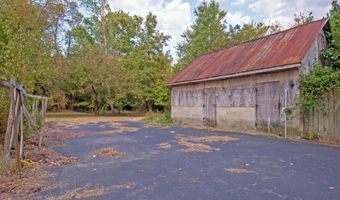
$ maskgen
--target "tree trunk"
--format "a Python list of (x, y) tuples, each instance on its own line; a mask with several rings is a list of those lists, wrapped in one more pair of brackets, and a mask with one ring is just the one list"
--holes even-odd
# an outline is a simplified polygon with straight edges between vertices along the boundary
[(114, 105), (113, 103), (108, 104), (110, 105), (111, 113), (113, 114), (115, 112)]

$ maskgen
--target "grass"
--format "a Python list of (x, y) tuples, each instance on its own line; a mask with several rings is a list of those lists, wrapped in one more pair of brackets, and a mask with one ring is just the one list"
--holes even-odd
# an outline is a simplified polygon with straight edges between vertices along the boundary
[(316, 134), (304, 134), (302, 137), (302, 139), (314, 141), (316, 141), (320, 139), (320, 136)]
[(171, 113), (167, 111), (159, 113), (148, 113), (143, 121), (151, 125), (162, 126), (168, 126), (172, 124), (173, 123), (171, 117)]
[(64, 112), (55, 112), (47, 113), (47, 118), (72, 118), (93, 116), (95, 115), (92, 113), (75, 112), (73, 111), (66, 111)]

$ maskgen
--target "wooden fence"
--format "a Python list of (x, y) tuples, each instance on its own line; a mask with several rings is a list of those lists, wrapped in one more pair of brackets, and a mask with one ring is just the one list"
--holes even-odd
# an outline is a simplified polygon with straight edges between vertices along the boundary
[(322, 106), (318, 106), (308, 111), (304, 117), (303, 124), (303, 130), (304, 134), (316, 134), (321, 140), (329, 142), (334, 143), (340, 144), (340, 96), (335, 92), (337, 91), (333, 91), (325, 98)]
[[(6, 89), (10, 89), (10, 96), (9, 103), (10, 101), (9, 113), (7, 122), (7, 126), (4, 141), (4, 150), (5, 156), (11, 156), (13, 147), (15, 150), (15, 157), (17, 165), (18, 170), (22, 169), (21, 168), (21, 161), (23, 158), (23, 150), (24, 146), (23, 142), (24, 136), (24, 120), (25, 118), (30, 129), (34, 130), (39, 133), (39, 143), (38, 141), (39, 148), (41, 148), (42, 142), (42, 128), (44, 124), (47, 107), (48, 98), (40, 96), (29, 94), (25, 91), (24, 86), (13, 79), (10, 82), (0, 79), (0, 86)], [(26, 108), (25, 103), (25, 97), (32, 98), (36, 101), (34, 102), (32, 107), (31, 112)], [(41, 105), (41, 117), (40, 126), (38, 126), (35, 119), (35, 115), (39, 105)], [(38, 102), (41, 101), (41, 104)]]

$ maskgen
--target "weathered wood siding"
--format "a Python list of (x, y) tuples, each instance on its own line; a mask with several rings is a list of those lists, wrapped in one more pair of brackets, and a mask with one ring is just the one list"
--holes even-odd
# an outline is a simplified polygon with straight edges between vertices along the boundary
[(303, 126), (303, 134), (317, 134), (320, 138), (322, 140), (335, 143), (340, 144), (340, 96), (334, 91), (328, 95), (324, 100), (324, 106), (317, 106), (309, 111), (304, 115)]
[(256, 85), (256, 127), (260, 129), (269, 130), (269, 132), (272, 128), (276, 128), (281, 126), (280, 120), (281, 110), (282, 105), (280, 102), (280, 84), (279, 80), (274, 82), (258, 83)]
[[(279, 85), (275, 89), (276, 94), (278, 94), (279, 103), (284, 106), (284, 92), (286, 88), (288, 91), (287, 105), (294, 105), (298, 92), (298, 84), (297, 80), (299, 76), (299, 70), (288, 70), (279, 72), (255, 75), (246, 77), (242, 77), (210, 82), (182, 85), (172, 87), (172, 117), (175, 121), (205, 123), (215, 124), (219, 127), (232, 128), (255, 128), (256, 117), (256, 84), (277, 81)], [(299, 125), (299, 119), (298, 117), (293, 120), (290, 120), (290, 125), (296, 129)], [(278, 115), (281, 116), (281, 110), (278, 110)], [(283, 124), (283, 119), (280, 117), (280, 123)], [(207, 94), (203, 94), (205, 90)]]
[(304, 74), (308, 74), (310, 70), (314, 67), (314, 65), (320, 62), (320, 52), (325, 48), (327, 43), (324, 31), (321, 31), (319, 35), (310, 48), (303, 61), (302, 62), (302, 67), (301, 69)]
[(205, 125), (214, 126), (216, 125), (216, 88), (205, 88), (203, 94), (204, 94), (203, 115), (203, 121)]
[(243, 85), (232, 87), (226, 87), (218, 88), (216, 91), (217, 98), (216, 102), (219, 107), (253, 107), (255, 104), (255, 89), (254, 85), (250, 84), (246, 84), (248, 85)]

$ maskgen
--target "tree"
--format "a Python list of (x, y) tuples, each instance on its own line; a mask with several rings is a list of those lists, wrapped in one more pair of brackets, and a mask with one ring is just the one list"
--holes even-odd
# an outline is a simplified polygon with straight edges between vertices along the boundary
[(138, 91), (134, 96), (144, 103), (146, 110), (154, 110), (159, 108), (161, 109), (169, 105), (170, 93), (169, 88), (165, 85), (165, 81), (170, 77), (171, 63), (169, 55), (164, 53), (163, 49), (170, 37), (156, 30), (157, 22), (156, 17), (150, 13), (146, 17), (144, 25), (138, 39), (138, 44), (131, 53), (124, 60), (124, 66), (129, 69), (134, 76), (137, 84), (134, 87), (138, 89), (133, 91)]
[(324, 50), (322, 54), (330, 66), (337, 70), (340, 70), (340, 5), (338, 1), (337, 0), (333, 0), (332, 3), (332, 7), (330, 11), (330, 22), (331, 28), (330, 32), (327, 32), (328, 37), (331, 38), (331, 42), (330, 47)]
[(177, 46), (177, 53), (179, 58), (178, 62), (173, 70), (175, 73), (191, 62), (195, 58), (205, 53), (224, 48), (263, 36), (269, 32), (275, 32), (279, 30), (279, 24), (266, 25), (263, 23), (251, 23), (242, 25), (227, 26), (227, 22), (225, 19), (227, 12), (221, 9), (216, 1), (213, 0), (209, 2), (204, 1), (196, 8), (194, 13), (196, 17), (196, 19), (192, 25), (182, 35), (184, 41)]
[(314, 19), (313, 13), (311, 11), (306, 14), (302, 12), (301, 12), (298, 14), (295, 13), (294, 16), (294, 22), (295, 22), (293, 26), (293, 27), (308, 23), (312, 22)]
[(264, 36), (267, 32), (271, 30), (276, 31), (277, 26), (270, 25), (266, 25), (263, 23), (255, 23), (254, 22), (247, 24), (242, 25), (244, 26), (237, 25), (233, 26), (229, 26), (229, 45), (233, 45), (238, 44), (242, 42), (251, 40)]
[(227, 26), (225, 19), (227, 13), (221, 9), (218, 3), (214, 0), (208, 2), (204, 1), (195, 9), (194, 14), (196, 19), (192, 25), (182, 35), (184, 41), (177, 46), (177, 53), (179, 58), (178, 67), (181, 68), (186, 65), (190, 63), (193, 59), (205, 53), (219, 49), (227, 45), (228, 43), (228, 36), (226, 32)]

